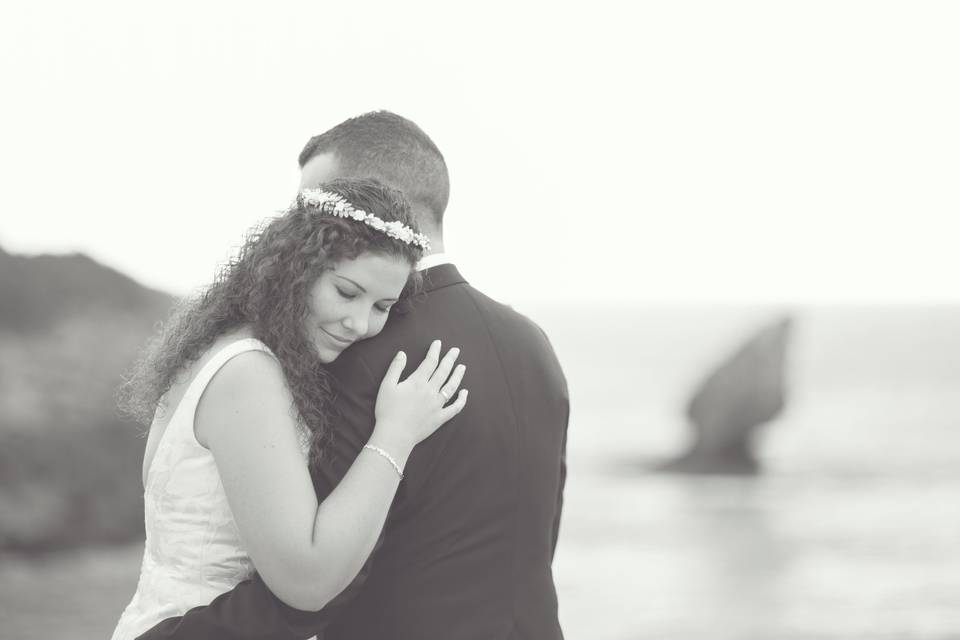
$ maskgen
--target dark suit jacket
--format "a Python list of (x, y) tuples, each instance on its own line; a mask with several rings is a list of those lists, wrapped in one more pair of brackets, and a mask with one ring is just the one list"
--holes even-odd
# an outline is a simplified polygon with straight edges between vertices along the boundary
[(462, 386), (471, 392), (463, 412), (414, 449), (376, 550), (354, 583), (319, 613), (301, 612), (282, 604), (257, 576), (207, 605), (161, 623), (140, 638), (298, 638), (317, 633), (329, 640), (562, 639), (551, 567), (557, 537), (565, 476), (564, 458), (569, 407), (565, 378), (546, 336), (532, 321), (470, 287), (452, 265), (440, 265), (424, 272), (424, 292), (414, 297), (405, 312), (394, 313), (379, 337), (356, 344), (330, 366), (339, 383), (338, 409), (342, 414), (329, 455), (317, 474), (317, 493), (322, 500), (339, 482), (373, 431), (376, 393), (390, 360), (401, 348), (408, 353), (408, 372), (418, 365), (432, 339), (442, 339), (445, 348), (459, 346), (467, 370)]

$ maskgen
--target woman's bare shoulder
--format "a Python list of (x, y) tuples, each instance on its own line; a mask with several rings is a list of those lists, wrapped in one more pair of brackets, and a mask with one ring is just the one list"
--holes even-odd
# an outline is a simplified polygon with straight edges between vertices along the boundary
[(285, 380), (280, 363), (270, 354), (260, 350), (252, 350), (239, 353), (223, 364), (210, 380), (201, 396), (197, 409), (195, 421), (195, 432), (198, 442), (209, 449), (209, 443), (222, 429), (228, 429), (235, 434), (249, 424), (268, 429), (273, 425), (285, 429), (290, 427), (282, 422), (296, 422), (291, 412), (293, 399)]

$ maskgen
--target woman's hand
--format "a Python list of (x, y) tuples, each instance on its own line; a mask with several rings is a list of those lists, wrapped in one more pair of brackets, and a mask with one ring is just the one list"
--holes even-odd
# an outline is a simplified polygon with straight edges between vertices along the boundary
[[(406, 356), (401, 350), (391, 363), (380, 386), (375, 409), (376, 423), (372, 440), (387, 442), (408, 452), (418, 443), (431, 435), (442, 425), (459, 413), (465, 405), (467, 398), (467, 390), (458, 390), (466, 368), (463, 364), (454, 366), (460, 350), (452, 347), (440, 361), (441, 342), (437, 339), (431, 345), (424, 359), (414, 372), (401, 382), (400, 377), (406, 363)], [(444, 407), (455, 396), (454, 402)]]

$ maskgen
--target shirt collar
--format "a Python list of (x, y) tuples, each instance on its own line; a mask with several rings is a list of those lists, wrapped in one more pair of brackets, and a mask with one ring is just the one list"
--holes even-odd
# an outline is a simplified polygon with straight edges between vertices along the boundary
[(439, 265), (451, 263), (450, 259), (446, 253), (434, 253), (422, 257), (417, 263), (416, 268), (419, 272)]

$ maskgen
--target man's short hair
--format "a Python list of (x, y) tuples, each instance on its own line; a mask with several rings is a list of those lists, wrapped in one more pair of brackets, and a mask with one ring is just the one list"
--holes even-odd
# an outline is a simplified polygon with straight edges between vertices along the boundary
[(344, 177), (371, 177), (402, 191), (415, 208), (425, 207), (431, 214), (433, 223), (440, 229), (449, 197), (449, 177), (443, 156), (431, 139), (413, 122), (389, 111), (374, 111), (346, 120), (327, 131), (310, 139), (299, 156), (299, 164), (301, 169), (313, 156), (333, 152), (339, 164), (338, 174)]

